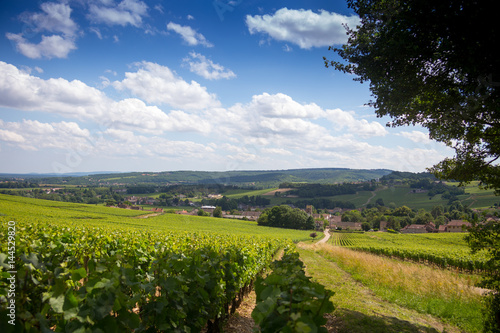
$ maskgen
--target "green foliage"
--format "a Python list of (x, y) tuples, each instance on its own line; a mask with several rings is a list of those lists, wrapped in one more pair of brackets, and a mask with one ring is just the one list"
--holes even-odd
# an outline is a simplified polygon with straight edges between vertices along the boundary
[[(33, 220), (29, 223), (16, 222), (16, 311), (18, 323), (23, 330), (46, 331), (54, 328), (58, 331), (97, 331), (124, 332), (160, 331), (179, 332), (199, 331), (208, 323), (217, 326), (235, 305), (234, 301), (252, 282), (255, 276), (269, 264), (276, 250), (287, 242), (265, 238), (210, 234), (198, 234), (178, 232), (148, 232), (126, 227), (88, 227), (54, 224)], [(5, 277), (11, 268), (7, 261), (7, 243), (3, 242), (0, 251), (0, 276)], [(0, 280), (0, 298), (5, 301), (9, 287), (6, 279)], [(2, 216), (1, 238), (7, 239), (7, 222)], [(1, 302), (0, 313), (5, 316), (7, 303)]]
[(294, 229), (305, 230), (310, 230), (314, 229), (314, 219), (303, 211), (297, 208), (292, 208), (286, 205), (282, 205), (280, 206), (275, 206), (270, 209), (266, 209), (260, 216), (257, 222), (259, 225), (273, 227)]
[(256, 279), (255, 288), (258, 303), (252, 313), (252, 317), (262, 332), (327, 332), (326, 328), (321, 326), (327, 322), (323, 314), (332, 312), (334, 308), (333, 304), (329, 299), (333, 292), (326, 290), (321, 284), (311, 281), (311, 278), (305, 275), (304, 264), (300, 261), (298, 253), (289, 251), (278, 261), (274, 261), (271, 266), (273, 272), (264, 279), (260, 277)]
[(488, 259), (486, 263), (487, 271), (486, 277), (482, 283), (484, 287), (493, 291), (488, 296), (487, 302), (486, 323), (485, 321), (486, 332), (500, 332), (500, 222), (492, 220), (485, 223), (474, 222), (472, 227), (469, 229), (469, 233), (465, 238), (474, 253), (484, 251), (488, 254)]
[(380, 117), (389, 116), (393, 118), (391, 126), (422, 125), (429, 130), (430, 137), (455, 149), (455, 157), (446, 159), (432, 168), (432, 172), (440, 178), (457, 180), (467, 182), (478, 179), (487, 186), (500, 191), (500, 165), (494, 162), (500, 158), (500, 120), (498, 113), (500, 106), (500, 58), (495, 56), (496, 40), (500, 29), (495, 22), (495, 8), (492, 3), (479, 5), (467, 0), (435, 1), (369, 0), (349, 0), (348, 4), (361, 18), (360, 26), (348, 28), (349, 41), (340, 48), (334, 49), (344, 61), (325, 61), (325, 65), (332, 66), (341, 71), (352, 74), (358, 81), (370, 81), (370, 89), (376, 100), (369, 103)]
[(214, 210), (212, 214), (213, 217), (222, 218), (222, 208), (219, 206), (217, 206)]
[(364, 231), (368, 231), (372, 228), (371, 227), (370, 223), (366, 222), (363, 222), (361, 226), (362, 230)]

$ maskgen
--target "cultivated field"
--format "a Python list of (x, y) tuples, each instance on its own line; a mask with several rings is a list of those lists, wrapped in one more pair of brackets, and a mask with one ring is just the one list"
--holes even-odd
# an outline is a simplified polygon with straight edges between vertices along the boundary
[(349, 248), (355, 250), (391, 257), (396, 257), (400, 259), (432, 264), (444, 268), (456, 268), (471, 272), (480, 271), (485, 268), (486, 258), (483, 253), (479, 253), (472, 255), (469, 248), (464, 240), (464, 233), (444, 233), (402, 234), (396, 234), (380, 232), (373, 232), (371, 233), (333, 233), (329, 241), (330, 244)]
[[(235, 308), (257, 274), (267, 267), (276, 251), (294, 241), (300, 241), (300, 254), (310, 276), (336, 293), (331, 299), (338, 308), (327, 316), (329, 332), (414, 332), (419, 331), (476, 332), (481, 330), (481, 307), (480, 294), (474, 286), (480, 277), (465, 271), (478, 269), (481, 258), (471, 258), (472, 265), (458, 271), (394, 259), (398, 250), (426, 252), (423, 261), (432, 262), (431, 253), (442, 259), (446, 253), (460, 253), (454, 257), (466, 256), (467, 247), (459, 234), (433, 235), (395, 235), (384, 233), (334, 234), (329, 244), (311, 246), (310, 232), (261, 227), (254, 222), (172, 214), (153, 216), (152, 212), (31, 199), (0, 194), (0, 237), (7, 241), (9, 221), (15, 221), (15, 252), (11, 255), (6, 241), (2, 243), (0, 258), (2, 279), (0, 283), (0, 316), (6, 316), (7, 278), (12, 258), (16, 272), (16, 316), (18, 325), (39, 330), (43, 327), (71, 331), (88, 328), (110, 331), (143, 331), (147, 328), (172, 332), (175, 325), (180, 332), (206, 330), (219, 324)], [(247, 312), (246, 327), (228, 332), (251, 331), (252, 321)], [(445, 266), (459, 267), (448, 255)], [(419, 250), (416, 244), (429, 248), (428, 252)], [(379, 252), (385, 256), (371, 254), (366, 251)]]

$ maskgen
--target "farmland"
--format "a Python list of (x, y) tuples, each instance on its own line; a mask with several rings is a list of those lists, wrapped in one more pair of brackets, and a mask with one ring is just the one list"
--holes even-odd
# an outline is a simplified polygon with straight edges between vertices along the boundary
[[(172, 214), (155, 215), (151, 212), (26, 198), (0, 194), (0, 206), (1, 238), (7, 239), (9, 221), (15, 221), (16, 251), (13, 257), (17, 273), (17, 288), (18, 323), (39, 330), (41, 326), (69, 330), (97, 328), (116, 331), (142, 331), (147, 327), (170, 332), (174, 324), (182, 331), (198, 331), (202, 328), (218, 326), (234, 309), (248, 290), (255, 276), (270, 263), (276, 250), (297, 241), (310, 244), (310, 232), (258, 226), (256, 222)], [(338, 260), (346, 253), (332, 252), (332, 248), (345, 249), (352, 256), (373, 262), (378, 258), (387, 266), (398, 256), (397, 250), (404, 250), (408, 253), (425, 253), (421, 261), (430, 262), (432, 253), (441, 259), (446, 253), (455, 255), (455, 262), (446, 256), (446, 267), (460, 267), (463, 271), (478, 270), (483, 258), (470, 256), (461, 234), (404, 235), (384, 233), (335, 234), (324, 248), (311, 250), (301, 245), (300, 253), (314, 279), (323, 283), (323, 275), (330, 276), (333, 272), (323, 272), (326, 268), (339, 270), (329, 261)], [(467, 286), (468, 296), (460, 295), (451, 301), (443, 296), (443, 305), (434, 297), (422, 303), (411, 303), (417, 296), (413, 290), (406, 296), (386, 296), (387, 289), (379, 291), (384, 299), (435, 317), (428, 327), (436, 327), (435, 321), (446, 322), (447, 327), (460, 327), (460, 331), (475, 332), (480, 325), (480, 305), (477, 295), (470, 291), (478, 280), (478, 276), (465, 274), (466, 278), (457, 278), (457, 284)], [(331, 296), (338, 309), (336, 314), (343, 323), (345, 331), (364, 331), (349, 319), (351, 309), (341, 299)], [(9, 258), (7, 244), (3, 241), (0, 258), (2, 275), (6, 277)], [(439, 282), (456, 278), (435, 265), (430, 270), (443, 277), (429, 279)], [(324, 285), (341, 295), (349, 292), (325, 277)], [(369, 264), (356, 264), (355, 278), (369, 268)], [(474, 266), (459, 266), (457, 257), (467, 258)], [(413, 322), (421, 324), (423, 315), (411, 312)], [(3, 279), (0, 297), (6, 297), (7, 285)], [(412, 276), (423, 278), (419, 263)], [(369, 316), (364, 319), (365, 323), (379, 322), (379, 318)], [(385, 332), (398, 332), (401, 328), (384, 326)], [(398, 278), (387, 273), (383, 278), (392, 281)], [(374, 290), (379, 287), (369, 285), (370, 277), (363, 284)], [(354, 306), (360, 311), (365, 304), (364, 300)], [(345, 263), (342, 269), (350, 273), (351, 267)], [(395, 312), (401, 314), (411, 310), (400, 309)], [(438, 284), (433, 284), (434, 292), (441, 288)], [(366, 332), (372, 329), (372, 324), (367, 324)], [(247, 191), (231, 195), (248, 195)], [(353, 288), (357, 288), (356, 284), (345, 282)], [(410, 287), (398, 287), (399, 292)], [(420, 261), (407, 255), (406, 259)], [(385, 255), (380, 257), (366, 252)], [(385, 311), (386, 306), (376, 311)], [(469, 311), (456, 312), (465, 308)], [(372, 297), (363, 292), (364, 297)]]
[(465, 242), (461, 233), (415, 234), (370, 233), (369, 233), (334, 233), (329, 242), (333, 245), (346, 247), (352, 249), (390, 257), (396, 257), (405, 260), (412, 260), (418, 262), (430, 263), (443, 268), (456, 268), (472, 272), (483, 270), (486, 262), (486, 257), (481, 253), (473, 255)]
[[(18, 309), (17, 324), (27, 329), (41, 330), (55, 327), (68, 331), (91, 329), (127, 331), (149, 328), (170, 331), (176, 328), (182, 331), (198, 331), (206, 325), (219, 326), (251, 284), (256, 275), (268, 265), (277, 250), (291, 243), (291, 239), (306, 239), (309, 233), (290, 230), (279, 232), (275, 229), (259, 227), (251, 222), (180, 216), (173, 214), (142, 218), (145, 212), (95, 206), (48, 201), (1, 195), (0, 200), (1, 237), (5, 240), (15, 232), (15, 252), (8, 252), (7, 242), (3, 242), (0, 256), (2, 276), (6, 277), (15, 267), (17, 282), (16, 298)], [(0, 296), (7, 297), (7, 281), (3, 278)], [(4, 308), (1, 316), (7, 315)]]

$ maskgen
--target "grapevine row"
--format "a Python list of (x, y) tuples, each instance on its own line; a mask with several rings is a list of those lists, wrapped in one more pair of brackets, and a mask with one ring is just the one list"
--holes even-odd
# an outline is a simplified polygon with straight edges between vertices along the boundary
[[(283, 241), (257, 237), (241, 237), (229, 235), (156, 232), (141, 231), (134, 228), (91, 227), (38, 223), (33, 221), (28, 224), (18, 223), (16, 239), (16, 324), (26, 330), (143, 332), (147, 331), (198, 332), (207, 325), (209, 330), (216, 331), (227, 314), (234, 310), (243, 293), (252, 283), (255, 276), (270, 263), (276, 250), (284, 245)], [(2, 277), (0, 284), (0, 310), (2, 317), (6, 312), (7, 279), (8, 271), (6, 246), (2, 245), (0, 256), (0, 273)], [(5, 240), (7, 231), (3, 223), (0, 235)]]

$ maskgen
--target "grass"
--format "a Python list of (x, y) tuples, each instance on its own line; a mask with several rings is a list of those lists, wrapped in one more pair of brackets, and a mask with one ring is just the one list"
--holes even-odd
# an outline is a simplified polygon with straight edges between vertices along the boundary
[[(314, 245), (311, 250), (316, 251), (322, 258), (335, 263), (343, 270), (349, 273), (355, 281), (359, 282), (371, 290), (375, 296), (385, 301), (403, 308), (413, 310), (418, 313), (434, 317), (465, 332), (480, 332), (482, 327), (482, 318), (481, 314), (482, 306), (480, 294), (474, 286), (474, 279), (467, 276), (460, 275), (452, 271), (437, 269), (422, 265), (381, 257), (344, 248), (327, 245)], [(357, 301), (353, 299), (346, 303), (340, 303), (342, 308), (351, 311), (357, 311)], [(356, 297), (354, 294), (346, 297)]]

